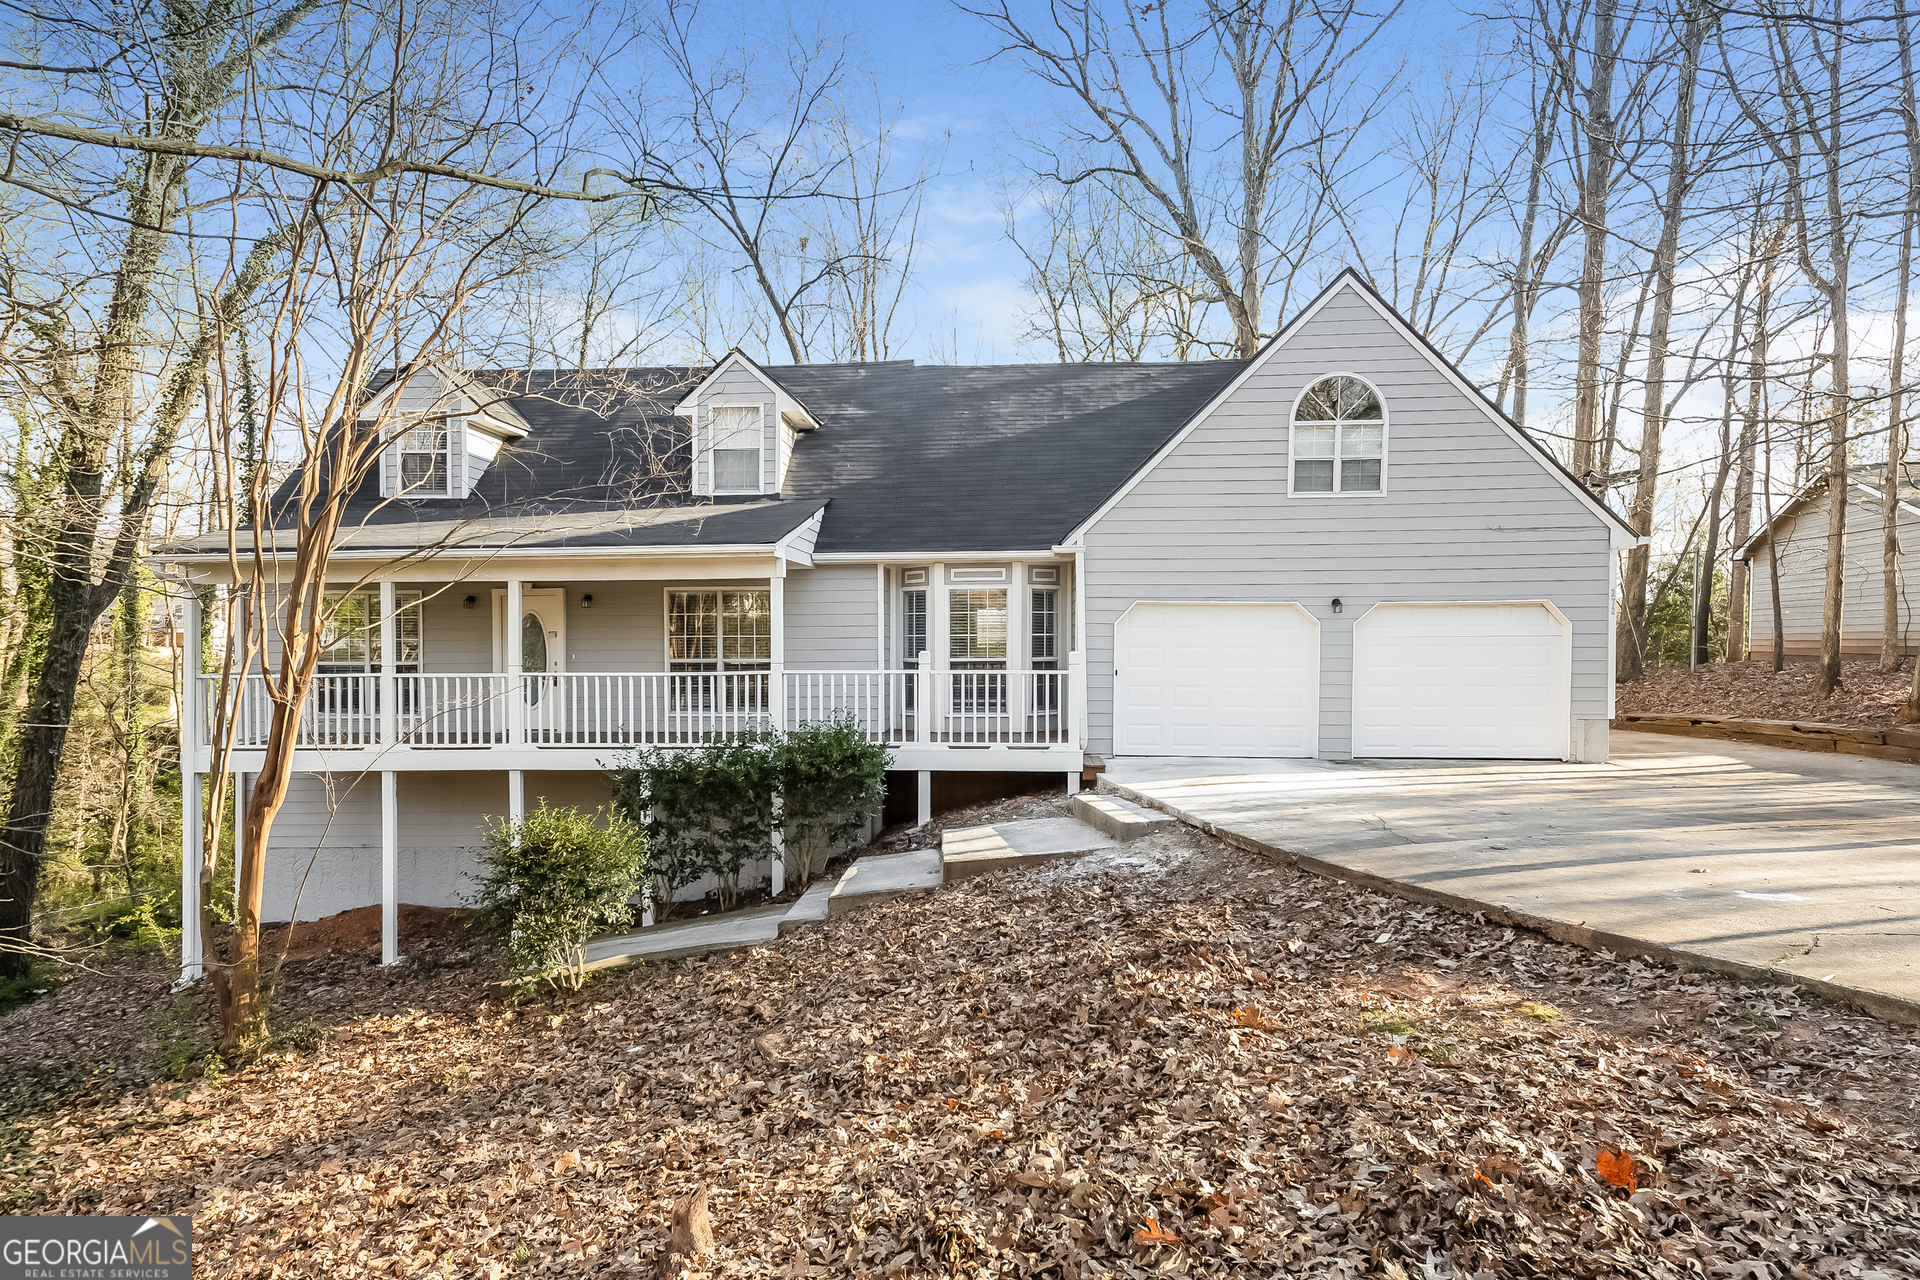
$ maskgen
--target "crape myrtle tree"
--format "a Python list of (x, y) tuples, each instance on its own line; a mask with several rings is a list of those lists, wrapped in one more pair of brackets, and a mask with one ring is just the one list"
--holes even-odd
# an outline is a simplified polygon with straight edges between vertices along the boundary
[[(328, 589), (332, 553), (348, 531), (348, 499), (373, 475), (388, 444), (416, 417), (432, 418), (445, 410), (401, 394), (368, 401), (381, 373), (469, 367), (498, 335), (481, 305), (566, 249), (542, 211), (554, 198), (645, 200), (617, 174), (586, 176), (607, 191), (561, 189), (562, 169), (579, 166), (569, 103), (543, 103), (518, 89), (508, 60), (477, 71), (463, 57), (501, 18), (487, 7), (362, 11), (330, 29), (326, 59), (340, 77), (341, 91), (312, 102), (309, 146), (324, 174), (284, 185), (283, 263), (261, 303), (248, 342), (260, 369), (258, 434), (265, 451), (290, 465), (290, 479), (270, 496), (266, 471), (228, 487), (246, 501), (245, 530), (231, 534), (229, 556), (236, 587), (229, 609), (229, 664), (214, 711), (217, 744), (212, 777), (227, 775), (220, 742), (245, 671), (258, 670), (271, 709), (260, 767), (238, 822), (236, 927), (229, 956), (211, 969), (220, 1012), (222, 1051), (240, 1053), (265, 1036), (268, 1013), (259, 926), (271, 827), (288, 793), (303, 706), (320, 662), (333, 608)], [(433, 163), (384, 172), (382, 155), (431, 156)], [(217, 450), (226, 468), (246, 452), (223, 440)], [(208, 885), (216, 841), (208, 840), (201, 884)], [(362, 181), (341, 181), (340, 174), (373, 175)]]

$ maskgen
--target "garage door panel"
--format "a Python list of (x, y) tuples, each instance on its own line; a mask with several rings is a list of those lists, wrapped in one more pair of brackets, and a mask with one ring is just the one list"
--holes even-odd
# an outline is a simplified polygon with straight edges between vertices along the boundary
[(1558, 758), (1565, 755), (1569, 715), (1569, 677), (1564, 623), (1540, 605), (1462, 605), (1389, 605), (1376, 607), (1356, 624), (1354, 654), (1354, 751), (1357, 756), (1402, 757)]
[(1116, 627), (1116, 751), (1132, 754), (1307, 756), (1313, 754), (1318, 665), (1318, 626), (1299, 606), (1288, 604), (1202, 605), (1151, 602), (1134, 605)]

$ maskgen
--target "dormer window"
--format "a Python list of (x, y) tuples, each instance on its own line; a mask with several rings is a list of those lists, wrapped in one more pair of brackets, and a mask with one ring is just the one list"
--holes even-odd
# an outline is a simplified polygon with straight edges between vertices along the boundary
[(1317, 381), (1303, 393), (1293, 409), (1291, 433), (1291, 492), (1296, 495), (1378, 493), (1384, 488), (1385, 422), (1384, 408), (1376, 391), (1362, 379), (1347, 375), (1335, 375)]
[(761, 405), (746, 406), (716, 406), (712, 408), (710, 422), (710, 454), (713, 480), (712, 491), (716, 494), (759, 494), (762, 489), (763, 431)]
[(449, 429), (443, 421), (409, 428), (402, 435), (400, 447), (400, 474), (402, 495), (410, 497), (447, 496), (451, 469), (449, 463)]

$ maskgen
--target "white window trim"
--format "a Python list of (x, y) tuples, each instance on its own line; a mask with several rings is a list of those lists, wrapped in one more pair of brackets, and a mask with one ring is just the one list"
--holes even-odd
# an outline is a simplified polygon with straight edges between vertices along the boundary
[[(734, 496), (765, 494), (767, 404), (762, 401), (747, 402), (716, 402), (704, 405), (705, 413), (704, 431), (706, 444), (705, 455), (708, 484), (707, 491), (710, 496)], [(718, 486), (713, 420), (714, 411), (724, 409), (752, 409), (758, 414), (760, 427), (757, 448), (759, 458), (755, 487), (740, 489), (723, 489)]]
[[(1384, 497), (1390, 490), (1390, 468), (1391, 439), (1390, 416), (1387, 400), (1376, 383), (1363, 375), (1341, 370), (1319, 372), (1306, 381), (1290, 404), (1286, 426), (1288, 439), (1287, 462), (1287, 490), (1289, 498), (1316, 499), (1360, 499)], [(1335, 431), (1334, 478), (1336, 487), (1331, 491), (1298, 491), (1294, 485), (1295, 463), (1295, 416), (1300, 402), (1312, 388), (1335, 376), (1351, 378), (1367, 386), (1381, 405), (1381, 483), (1377, 490), (1344, 491), (1339, 488), (1341, 474), (1338, 430)]]
[[(769, 596), (769, 609), (772, 606), (770, 586), (696, 584), (669, 584), (662, 588), (661, 671), (670, 674), (739, 674), (759, 671), (764, 673), (769, 668), (753, 667), (725, 667), (725, 658), (716, 658), (714, 670), (710, 671), (675, 672), (673, 668), (672, 641), (672, 595), (676, 593), (712, 593), (720, 596), (729, 593), (757, 593)], [(725, 608), (722, 602), (720, 612), (724, 615)]]
[[(390, 472), (384, 461), (381, 467), (381, 497), (408, 501), (438, 501), (466, 497), (467, 419), (461, 415), (426, 413), (411, 413), (397, 417), (391, 427), (392, 435), (386, 449), (392, 455)], [(404, 457), (407, 434), (436, 422), (446, 434), (445, 488), (439, 491), (420, 488), (408, 488), (404, 482)]]

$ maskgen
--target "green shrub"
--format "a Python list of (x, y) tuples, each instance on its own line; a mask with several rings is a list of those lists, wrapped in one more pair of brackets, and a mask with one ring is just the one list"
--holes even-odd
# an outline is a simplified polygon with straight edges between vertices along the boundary
[(891, 758), (885, 748), (870, 742), (850, 717), (807, 724), (786, 734), (780, 744), (780, 781), (785, 848), (784, 859), (789, 878), (804, 889), (820, 875), (836, 848), (853, 839), (882, 807), (885, 793), (885, 773)]
[(597, 925), (626, 923), (629, 898), (646, 877), (646, 843), (640, 831), (620, 813), (601, 811), (588, 814), (572, 807), (548, 807), (544, 802), (519, 823), (496, 819), (488, 824), (481, 860), (484, 871), (472, 904), (490, 912), (506, 934), (505, 961), (510, 980), (524, 984), (544, 980), (577, 989), (585, 979), (583, 946)]
[(784, 734), (768, 733), (696, 748), (656, 748), (638, 752), (608, 774), (615, 803), (633, 822), (644, 824), (659, 901), (670, 901), (679, 891), (709, 874), (715, 877), (722, 910), (738, 905), (740, 875), (749, 864), (775, 856), (773, 833), (778, 826), (785, 840), (784, 864), (790, 880), (802, 888), (817, 878), (835, 849), (853, 838), (881, 807), (889, 756), (884, 748), (869, 742), (850, 718), (809, 724)]
[(638, 752), (608, 775), (615, 804), (633, 822), (643, 822), (658, 892), (656, 900), (664, 902), (708, 873), (716, 877), (721, 909), (730, 910), (739, 902), (739, 878), (747, 864), (773, 856), (773, 799), (779, 774), (776, 741), (771, 735), (754, 735), (734, 741), (693, 748), (656, 748)]

